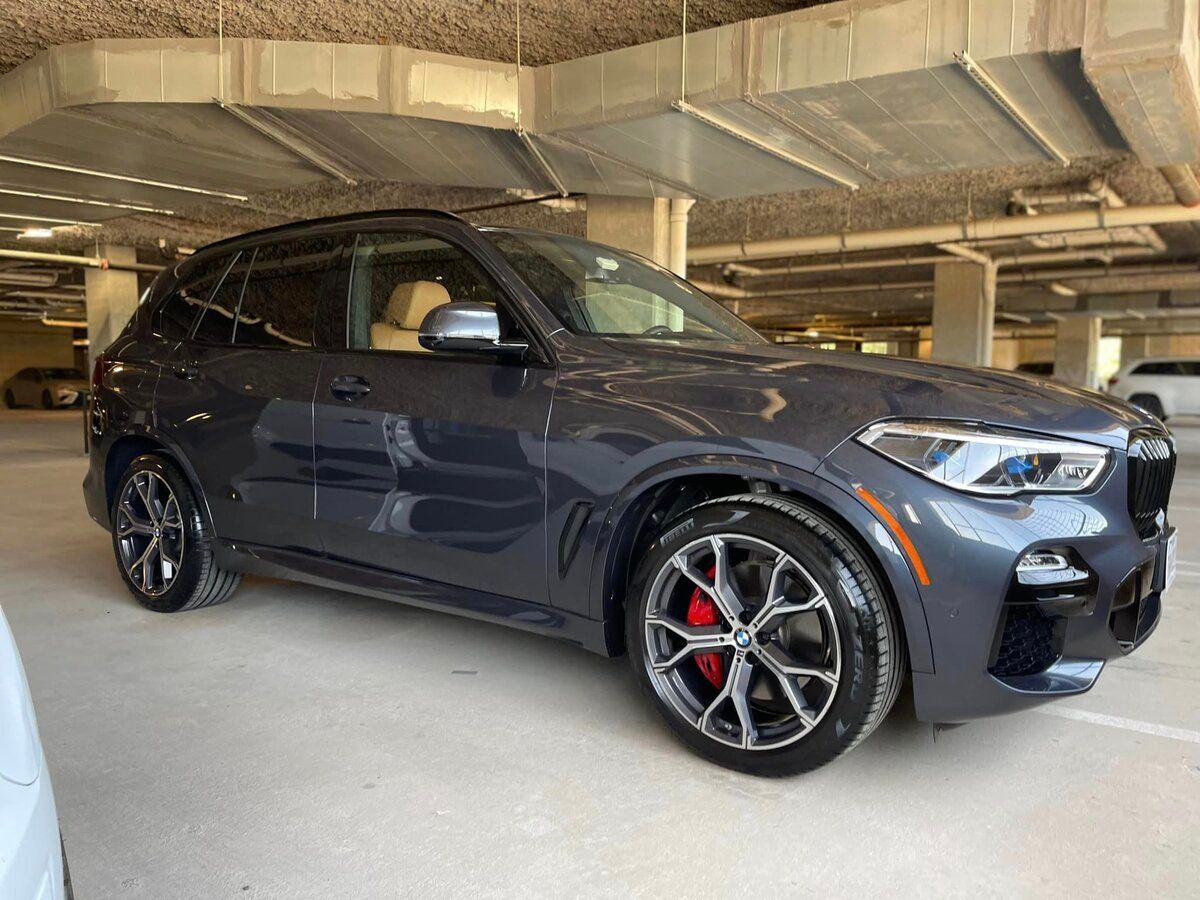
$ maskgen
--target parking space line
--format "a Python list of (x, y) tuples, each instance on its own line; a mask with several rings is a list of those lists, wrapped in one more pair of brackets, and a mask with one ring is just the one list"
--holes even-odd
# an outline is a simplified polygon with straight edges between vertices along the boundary
[(1146, 734), (1200, 745), (1200, 732), (1132, 719), (1059, 706), (1042, 706), (1033, 711), (1045, 715)]

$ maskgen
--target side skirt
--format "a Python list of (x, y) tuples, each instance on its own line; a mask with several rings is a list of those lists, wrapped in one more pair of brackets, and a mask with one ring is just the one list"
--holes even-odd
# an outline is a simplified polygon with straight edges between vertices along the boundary
[(295, 551), (221, 540), (216, 547), (218, 562), (222, 567), (245, 573), (286, 579), (496, 623), (568, 641), (600, 655), (608, 656), (604, 623), (544, 605), (385, 571), (331, 558)]

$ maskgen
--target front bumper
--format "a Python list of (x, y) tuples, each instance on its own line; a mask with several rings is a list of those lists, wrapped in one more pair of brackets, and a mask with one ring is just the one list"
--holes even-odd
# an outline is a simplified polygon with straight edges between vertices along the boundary
[[(932, 671), (912, 673), (917, 716), (925, 721), (956, 722), (1023, 709), (1054, 698), (1084, 692), (1094, 684), (1106, 661), (1129, 653), (1152, 633), (1161, 614), (1167, 526), (1149, 540), (1140, 539), (1129, 513), (1125, 461), (1118, 452), (1106, 479), (1090, 493), (991, 498), (958, 492), (917, 475), (850, 440), (824, 461), (819, 473), (852, 493), (862, 486), (882, 502), (902, 526), (922, 560), (930, 583), (919, 588), (933, 655)], [(1035, 603), (1029, 591), (1015, 590), (1017, 562), (1032, 549), (1068, 550), (1091, 576), (1077, 597), (1055, 597), (1055, 591), (1041, 591)], [(1022, 638), (1031, 641), (1027, 660), (1000, 657)], [(1021, 630), (1028, 624), (1036, 624), (1036, 635)]]

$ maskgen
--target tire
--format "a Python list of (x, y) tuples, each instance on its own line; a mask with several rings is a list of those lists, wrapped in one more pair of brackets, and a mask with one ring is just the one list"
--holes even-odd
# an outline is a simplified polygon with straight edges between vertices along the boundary
[(1129, 398), (1129, 402), (1136, 407), (1156, 417), (1161, 421), (1165, 422), (1167, 418), (1164, 413), (1164, 409), (1160, 400), (1156, 395), (1150, 394), (1134, 394)]
[(53, 398), (48, 390), (43, 390), (41, 398), (42, 407), (47, 410), (53, 409), (54, 405)]
[(5, 390), (5, 404), (8, 409), (14, 409), (18, 407), (12, 389)]
[[(872, 563), (836, 525), (792, 499), (768, 495), (740, 495), (699, 504), (669, 523), (642, 556), (628, 595), (627, 646), (637, 680), (676, 736), (693, 751), (721, 766), (760, 776), (786, 776), (813, 770), (851, 749), (878, 726), (895, 702), (906, 673), (907, 652), (899, 622)], [(736, 599), (747, 609), (732, 617), (715, 571), (724, 556)], [(767, 595), (783, 598), (774, 618), (763, 612)], [(693, 652), (704, 640), (722, 642), (717, 652)], [(688, 628), (689, 641), (677, 626)]]
[[(128, 588), (142, 606), (154, 612), (172, 613), (210, 606), (227, 601), (241, 581), (240, 573), (223, 570), (217, 565), (212, 548), (212, 538), (190, 485), (175, 465), (160, 456), (149, 454), (135, 458), (122, 475), (115, 493), (111, 515), (113, 545), (119, 571)], [(156, 550), (148, 549), (152, 539), (156, 545)], [(146, 512), (153, 507), (153, 515)]]

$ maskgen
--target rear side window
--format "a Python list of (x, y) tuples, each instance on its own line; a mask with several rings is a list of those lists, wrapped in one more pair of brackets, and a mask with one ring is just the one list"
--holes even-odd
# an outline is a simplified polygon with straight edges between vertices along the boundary
[(186, 274), (159, 307), (155, 334), (169, 340), (182, 340), (187, 337), (193, 323), (227, 268), (232, 255), (224, 254), (201, 261)]
[(262, 246), (256, 249), (249, 264), (233, 323), (232, 342), (238, 345), (261, 347), (313, 347), (314, 317), (328, 278), (333, 272), (331, 264), (340, 246), (341, 237), (334, 237), (305, 239)]
[(1183, 374), (1180, 364), (1175, 361), (1157, 361), (1145, 363), (1137, 367), (1131, 374), (1136, 375), (1146, 375), (1175, 376)]

